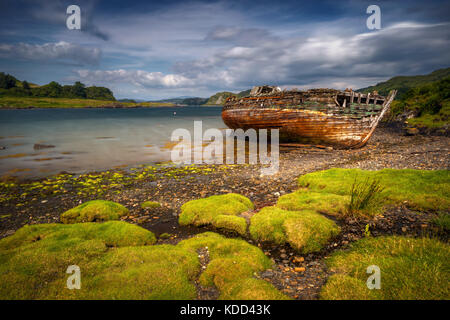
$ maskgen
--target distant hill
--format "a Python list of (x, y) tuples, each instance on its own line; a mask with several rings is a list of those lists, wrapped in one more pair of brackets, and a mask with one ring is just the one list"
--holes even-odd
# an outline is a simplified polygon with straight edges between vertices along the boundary
[(194, 97), (179, 97), (175, 98), (172, 98), (154, 101), (151, 102), (171, 103), (179, 105), (201, 105), (205, 104), (208, 100), (208, 98)]
[(392, 78), (388, 80), (366, 88), (362, 88), (357, 90), (358, 92), (367, 93), (376, 90), (382, 95), (387, 95), (389, 91), (394, 89), (398, 90), (396, 99), (400, 100), (404, 98), (409, 89), (423, 85), (433, 82), (441, 80), (450, 76), (450, 68), (445, 68), (434, 71), (427, 75), (405, 76), (397, 76)]
[(243, 97), (249, 95), (251, 90), (246, 90), (240, 92), (236, 94), (231, 92), (219, 92), (209, 98), (205, 104), (208, 105), (222, 105), (225, 103), (226, 99), (232, 96)]
[(14, 76), (0, 72), (0, 96), (7, 97), (29, 97), (52, 98), (86, 99), (101, 100), (116, 101), (111, 90), (105, 87), (101, 87), (93, 86), (87, 87), (82, 83), (77, 81), (74, 85), (62, 85), (54, 81), (53, 81), (48, 84), (40, 86), (26, 81), (21, 81), (15, 78)]

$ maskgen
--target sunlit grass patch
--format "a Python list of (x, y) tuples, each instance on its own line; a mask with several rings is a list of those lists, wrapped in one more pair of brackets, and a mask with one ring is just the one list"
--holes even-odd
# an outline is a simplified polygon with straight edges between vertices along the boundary
[(245, 240), (229, 239), (214, 233), (208, 232), (196, 236), (193, 238), (180, 242), (177, 246), (196, 252), (200, 249), (208, 249), (210, 262), (199, 278), (200, 283), (204, 286), (208, 287), (215, 286), (220, 292), (220, 299), (287, 299), (287, 297), (266, 281), (256, 278), (259, 272), (272, 267), (272, 262), (259, 248), (248, 244)]
[(74, 208), (68, 210), (62, 214), (60, 218), (62, 223), (68, 224), (72, 223), (89, 222), (102, 222), (112, 220), (118, 220), (121, 216), (125, 215), (130, 211), (126, 208), (120, 204), (111, 201), (101, 200), (93, 200), (84, 203)]
[[(202, 199), (193, 200), (186, 203), (181, 207), (181, 213), (179, 217), (179, 221), (180, 225), (189, 225), (189, 224), (197, 226), (210, 225), (220, 228), (226, 228), (230, 227), (230, 230), (235, 231), (241, 234), (245, 233), (243, 225), (246, 224), (246, 220), (238, 215), (254, 208), (252, 202), (247, 198), (239, 194), (229, 193), (231, 194), (217, 195)], [(221, 217), (223, 216), (233, 216), (231, 217)]]
[[(446, 170), (437, 170), (385, 169), (378, 171), (371, 171), (356, 169), (330, 169), (304, 175), (298, 178), (299, 187), (306, 188), (310, 191), (326, 194), (332, 194), (344, 196), (351, 196), (355, 181), (360, 184), (366, 181), (378, 181), (379, 187), (384, 190), (378, 194), (377, 201), (381, 208), (382, 206), (403, 204), (413, 209), (422, 210), (447, 210), (450, 206), (450, 171)], [(369, 214), (373, 214), (378, 213), (367, 210), (362, 210), (362, 213)]]
[[(397, 300), (410, 299), (450, 299), (450, 288), (449, 284), (450, 272), (448, 261), (450, 261), (450, 249), (449, 245), (434, 239), (424, 238), (416, 239), (404, 237), (394, 236), (390, 237), (365, 238), (353, 244), (350, 250), (336, 252), (328, 262), (329, 268), (338, 273), (329, 278), (321, 293), (321, 299), (393, 299)], [(381, 289), (367, 289), (366, 282), (369, 276), (366, 271), (371, 264), (380, 267), (381, 277)]]
[(265, 207), (251, 218), (250, 231), (252, 238), (259, 241), (270, 241), (279, 244), (287, 243), (300, 252), (307, 253), (321, 250), (326, 243), (340, 232), (339, 227), (331, 220), (312, 210), (294, 211), (283, 210), (277, 207)]

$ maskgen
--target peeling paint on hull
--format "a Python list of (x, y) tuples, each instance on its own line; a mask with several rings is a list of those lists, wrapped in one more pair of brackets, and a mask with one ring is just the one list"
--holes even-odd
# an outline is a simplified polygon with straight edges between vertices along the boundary
[(289, 106), (289, 102), (295, 101), (297, 93), (288, 93), (288, 98), (281, 96), (272, 96), (252, 97), (237, 99), (230, 99), (225, 103), (222, 113), (222, 117), (225, 124), (232, 129), (280, 129), (280, 140), (308, 143), (325, 144), (348, 148), (354, 148), (361, 147), (366, 144), (378, 123), (388, 108), (390, 103), (395, 95), (395, 92), (391, 92), (388, 98), (380, 97), (382, 105), (377, 105), (377, 99), (371, 107), (367, 104), (348, 104), (347, 109), (329, 101), (337, 98), (328, 96), (316, 96), (314, 102)]

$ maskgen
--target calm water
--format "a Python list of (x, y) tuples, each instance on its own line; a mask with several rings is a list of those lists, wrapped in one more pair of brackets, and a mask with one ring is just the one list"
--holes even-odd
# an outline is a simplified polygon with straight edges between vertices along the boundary
[[(0, 151), (0, 175), (12, 175), (24, 177), (46, 176), (64, 171), (79, 173), (88, 171), (109, 169), (118, 166), (152, 163), (170, 160), (170, 150), (166, 148), (173, 130), (180, 128), (189, 129), (193, 138), (193, 120), (203, 120), (203, 131), (209, 128), (217, 128), (221, 129), (226, 127), (221, 118), (221, 107), (192, 107), (119, 109), (41, 109), (19, 110), (0, 110), (0, 147), (7, 147)], [(34, 144), (54, 145), (54, 148), (34, 150)]]

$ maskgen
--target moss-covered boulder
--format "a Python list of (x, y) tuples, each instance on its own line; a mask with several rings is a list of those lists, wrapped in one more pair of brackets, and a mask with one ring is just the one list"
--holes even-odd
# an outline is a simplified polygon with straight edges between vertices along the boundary
[(217, 228), (222, 228), (236, 232), (242, 235), (246, 234), (246, 228), (247, 224), (245, 218), (237, 216), (240, 214), (254, 208), (252, 202), (244, 196), (237, 194), (231, 193), (224, 195), (217, 195), (202, 199), (194, 200), (185, 203), (181, 208), (181, 213), (179, 217), (179, 221), (180, 225), (193, 225), (198, 226), (211, 225)]
[(127, 215), (129, 210), (120, 204), (111, 201), (101, 200), (93, 200), (84, 203), (63, 213), (60, 218), (61, 222), (65, 224), (77, 223), (86, 222), (103, 222), (111, 220), (119, 220), (121, 216)]
[[(424, 299), (428, 300), (445, 299), (450, 299), (450, 289), (449, 285), (450, 271), (448, 264), (450, 260), (450, 246), (435, 239), (425, 238), (413, 238), (394, 236), (385, 237), (365, 238), (352, 244), (350, 250), (335, 252), (327, 262), (331, 270), (337, 274), (331, 275), (321, 292), (321, 299), (344, 299), (361, 300), (374, 299), (393, 300)], [(367, 273), (367, 268), (373, 265), (378, 266), (380, 270), (380, 289), (369, 289), (366, 283), (370, 274)]]
[(340, 232), (340, 228), (331, 220), (312, 210), (294, 211), (290, 211), (275, 207), (265, 207), (251, 218), (250, 228), (249, 228), (252, 238), (259, 241), (269, 241), (278, 244), (282, 244), (287, 243), (297, 250), (303, 253), (307, 253), (321, 250), (326, 243)]
[(157, 202), (151, 201), (146, 201), (142, 203), (141, 206), (142, 209), (153, 209), (160, 208), (161, 206), (161, 204)]
[[(206, 286), (215, 286), (220, 292), (220, 297), (226, 299), (283, 299), (287, 298), (269, 283), (256, 277), (259, 272), (271, 267), (271, 262), (260, 249), (242, 240), (228, 239), (214, 233), (205, 233), (183, 241), (176, 245), (152, 245), (156, 241), (153, 233), (135, 225), (120, 221), (112, 221), (104, 223), (56, 224), (43, 224), (26, 226), (18, 230), (14, 235), (0, 240), (0, 299), (172, 299), (195, 299), (197, 295), (195, 282), (199, 276), (202, 284)], [(81, 289), (67, 289), (67, 280), (70, 275), (65, 272), (70, 265), (79, 266), (81, 274)], [(203, 273), (198, 256), (200, 248), (206, 250), (209, 257), (209, 263)]]
[(228, 239), (216, 233), (208, 232), (196, 236), (187, 240), (182, 241), (176, 246), (195, 252), (201, 249), (206, 250), (209, 257), (209, 263), (199, 278), (199, 282), (206, 287), (216, 287), (220, 292), (220, 299), (258, 299), (262, 300), (281, 299), (289, 299), (269, 283), (261, 279), (254, 277), (260, 272), (272, 267), (272, 262), (259, 248), (251, 245), (244, 240), (234, 239)]
[(308, 191), (302, 189), (292, 193), (281, 196), (277, 202), (277, 207), (291, 211), (312, 210), (329, 215), (338, 216), (346, 215), (347, 206), (350, 201), (350, 196), (346, 195), (341, 195), (329, 193), (324, 193)]

